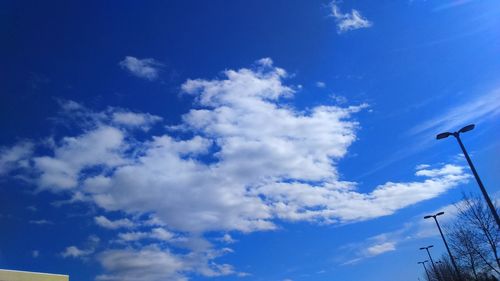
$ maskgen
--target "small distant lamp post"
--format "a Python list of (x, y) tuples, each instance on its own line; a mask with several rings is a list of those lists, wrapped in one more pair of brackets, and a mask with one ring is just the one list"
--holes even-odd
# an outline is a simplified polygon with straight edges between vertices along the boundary
[(439, 223), (436, 217), (444, 214), (444, 212), (440, 212), (434, 215), (428, 215), (423, 218), (426, 219), (433, 218), (435, 221), (441, 236), (448, 253), (450, 257), (450, 259), (458, 277), (460, 280), (462, 279), (460, 273), (460, 272), (453, 256), (450, 250), (443, 233)]
[(487, 203), (492, 214), (495, 219), (498, 226), (500, 229), (500, 218), (481, 180), (467, 152), (460, 138), (460, 133), (464, 133), (470, 131), (476, 127), (473, 123), (469, 125), (462, 128), (458, 131), (453, 133), (447, 132), (441, 133), (436, 136), (437, 141), (438, 140), (446, 138), (450, 136), (454, 136), (457, 140), (460, 147), (466, 159), (479, 186), (484, 198)]
[(422, 264), (426, 273), (427, 277), (429, 281), (432, 281), (425, 265), (426, 262), (428, 262), (428, 260), (424, 260), (426, 261), (418, 262), (418, 264)]
[[(439, 273), (438, 272), (434, 262), (430, 253), (429, 249), (433, 247), (433, 245), (430, 245), (426, 247), (421, 247), (420, 250), (426, 250), (429, 258), (431, 262), (431, 264), (436, 275), (437, 276), (439, 276)], [(437, 278), (440, 279), (439, 277)]]

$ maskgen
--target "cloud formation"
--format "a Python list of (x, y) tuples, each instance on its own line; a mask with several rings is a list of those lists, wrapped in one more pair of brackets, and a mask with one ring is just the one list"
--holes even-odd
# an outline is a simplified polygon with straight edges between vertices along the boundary
[(483, 95), (475, 96), (473, 98), (455, 106), (436, 116), (435, 117), (420, 124), (411, 129), (409, 133), (413, 135), (422, 134), (430, 135), (439, 132), (452, 131), (460, 129), (464, 125), (472, 123), (478, 123), (487, 120), (497, 118), (500, 113), (500, 89), (496, 89)]
[(162, 64), (154, 59), (150, 58), (141, 59), (131, 56), (126, 56), (123, 60), (119, 62), (119, 65), (133, 75), (137, 77), (152, 81), (157, 79), (159, 74), (160, 69), (162, 66)]
[(22, 141), (13, 146), (9, 148), (5, 147), (0, 147), (0, 175), (4, 175), (9, 173), (16, 169), (20, 168), (29, 167), (29, 161), (28, 161), (32, 154), (34, 149), (34, 143), (27, 141)]
[[(352, 106), (321, 105), (305, 110), (294, 109), (288, 102), (294, 95), (296, 87), (284, 83), (287, 77), (286, 70), (274, 66), (270, 58), (258, 60), (254, 67), (225, 71), (221, 77), (210, 79), (189, 79), (181, 87), (183, 94), (194, 98), (193, 108), (182, 116), (182, 122), (175, 126), (169, 126), (164, 133), (137, 138), (137, 131), (161, 123), (162, 119), (146, 113), (134, 113), (124, 109), (110, 108), (101, 112), (95, 112), (75, 102), (62, 102), (63, 115), (81, 126), (79, 134), (55, 137), (49, 153), (31, 157), (32, 181), (41, 189), (75, 194), (72, 198), (96, 205), (104, 212), (118, 212), (126, 216), (113, 221), (102, 215), (95, 217), (96, 224), (109, 229), (132, 228), (141, 225), (141, 229), (117, 233), (117, 242), (96, 256), (107, 273), (99, 276), (98, 280), (182, 280), (189, 274), (216, 276), (233, 274), (246, 275), (227, 264), (216, 264), (217, 257), (233, 252), (227, 248), (217, 249), (203, 234), (212, 230), (227, 233), (232, 231), (247, 232), (277, 229), (280, 221), (304, 221), (326, 223), (338, 223), (360, 221), (392, 214), (402, 208), (432, 198), (466, 181), (468, 177), (461, 167), (450, 165), (433, 168), (423, 165), (416, 173), (418, 180), (398, 183), (388, 182), (375, 187), (370, 193), (356, 191), (357, 183), (340, 180), (337, 164), (347, 153), (349, 147), (355, 140), (359, 125), (352, 116), (365, 108), (364, 104)], [(389, 244), (373, 247), (372, 253), (387, 251), (391, 248)], [(75, 247), (67, 250), (67, 256), (81, 255), (83, 251)], [(222, 239), (227, 243), (234, 242), (230, 235)]]
[(128, 219), (127, 218), (123, 219), (116, 220), (114, 221), (110, 220), (104, 216), (98, 216), (94, 218), (94, 219), (97, 225), (109, 229), (130, 228), (134, 226), (134, 223)]
[(368, 20), (369, 19), (364, 18), (358, 10), (352, 9), (350, 13), (342, 13), (339, 6), (335, 0), (330, 4), (331, 10), (331, 14), (335, 19), (337, 23), (337, 29), (338, 33), (343, 33), (349, 31), (364, 28), (368, 28), (374, 24)]

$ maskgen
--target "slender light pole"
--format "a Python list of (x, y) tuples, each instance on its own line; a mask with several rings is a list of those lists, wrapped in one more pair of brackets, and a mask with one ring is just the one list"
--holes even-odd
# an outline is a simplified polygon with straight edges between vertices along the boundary
[(460, 272), (453, 256), (450, 250), (443, 233), (439, 223), (436, 217), (444, 214), (444, 212), (440, 212), (434, 215), (428, 215), (423, 218), (426, 219), (433, 218), (435, 221), (442, 238), (443, 241), (449, 255), (454, 268), (459, 279), (462, 280)]
[(439, 272), (438, 272), (434, 262), (430, 253), (429, 249), (433, 247), (433, 245), (430, 245), (426, 247), (421, 247), (420, 250), (426, 250), (429, 258), (431, 262), (432, 267), (438, 279), (440, 279), (439, 276)]
[(439, 133), (436, 137), (438, 140), (446, 138), (452, 135), (456, 138), (461, 149), (466, 159), (479, 186), (484, 198), (488, 205), (492, 214), (496, 221), (498, 227), (500, 228), (500, 218), (481, 180), (462, 142), (460, 138), (460, 133), (464, 133), (474, 129), (475, 125), (471, 124), (464, 127), (459, 130), (459, 131), (451, 133), (449, 132)]
[(418, 262), (418, 264), (422, 264), (426, 273), (427, 277), (429, 281), (432, 281), (425, 265), (426, 262), (428, 262), (428, 260), (424, 260), (426, 261)]

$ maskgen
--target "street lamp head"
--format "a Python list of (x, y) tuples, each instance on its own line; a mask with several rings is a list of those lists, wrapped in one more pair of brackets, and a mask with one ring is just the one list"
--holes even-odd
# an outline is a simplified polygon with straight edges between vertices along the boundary
[(422, 250), (426, 249), (426, 247), (421, 247), (420, 250)]
[(435, 215), (438, 216), (445, 214), (444, 213), (444, 212), (440, 212)]
[(451, 134), (452, 136), (452, 133), (446, 132), (442, 133), (441, 133), (436, 136), (437, 141), (438, 140), (446, 138), (450, 136)]
[(424, 217), (424, 219), (428, 219), (434, 217), (432, 215), (428, 215)]
[(459, 133), (464, 133), (469, 131), (475, 128), (475, 125), (473, 124), (469, 124), (471, 125), (468, 125), (464, 127), (459, 130)]
[(432, 248), (433, 246), (434, 245), (431, 245), (427, 246), (427, 248)]

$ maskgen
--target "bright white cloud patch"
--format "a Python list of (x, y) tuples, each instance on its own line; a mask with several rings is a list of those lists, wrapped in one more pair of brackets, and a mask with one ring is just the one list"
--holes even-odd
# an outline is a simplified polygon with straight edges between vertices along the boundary
[(362, 16), (360, 12), (354, 9), (349, 13), (342, 13), (336, 1), (333, 1), (330, 6), (331, 6), (331, 14), (335, 19), (337, 23), (337, 29), (339, 33), (343, 33), (352, 30), (371, 27), (374, 24)]
[(134, 226), (134, 223), (128, 219), (121, 219), (112, 221), (107, 218), (103, 216), (98, 216), (94, 218), (94, 219), (97, 225), (98, 225), (105, 228), (112, 229), (126, 228), (130, 228)]
[(134, 113), (130, 112), (122, 111), (123, 112), (117, 111), (118, 112), (113, 112), (112, 117), (113, 122), (119, 125), (137, 127), (141, 127), (147, 129), (154, 123), (162, 120), (160, 117), (149, 114)]
[(157, 79), (160, 69), (162, 65), (161, 63), (151, 58), (139, 59), (135, 57), (131, 56), (127, 56), (121, 61), (120, 61), (119, 65), (135, 76), (141, 78), (146, 79), (151, 81)]
[(21, 168), (28, 167), (29, 164), (28, 161), (32, 154), (34, 149), (33, 143), (29, 142), (21, 142), (9, 148), (0, 147), (0, 175), (6, 174), (16, 169)]
[[(229, 248), (217, 249), (203, 237), (205, 232), (212, 231), (228, 232), (233, 231), (249, 232), (275, 229), (280, 220), (330, 223), (358, 221), (392, 214), (402, 208), (436, 196), (465, 181), (467, 177), (461, 167), (450, 165), (433, 169), (424, 165), (416, 172), (420, 180), (398, 183), (389, 182), (381, 184), (368, 193), (357, 192), (355, 183), (340, 180), (336, 165), (346, 154), (350, 145), (355, 141), (358, 124), (352, 117), (367, 105), (345, 106), (324, 105), (298, 111), (285, 102), (295, 94), (295, 87), (284, 84), (287, 74), (285, 70), (273, 66), (272, 60), (267, 58), (258, 61), (254, 68), (225, 71), (222, 77), (211, 79), (190, 79), (181, 86), (182, 92), (193, 97), (195, 101), (193, 108), (183, 116), (180, 124), (169, 127), (169, 133), (135, 139), (135, 131), (143, 127), (150, 115), (113, 108), (100, 112), (93, 112), (74, 102), (63, 103), (64, 112), (84, 127), (78, 136), (64, 136), (54, 141), (51, 153), (31, 158), (36, 175), (34, 179), (39, 187), (57, 192), (64, 191), (76, 194), (83, 201), (90, 202), (109, 212), (117, 211), (133, 219), (110, 220), (103, 216), (97, 216), (94, 222), (108, 229), (129, 228), (146, 215), (149, 219), (140, 221), (141, 229), (117, 234), (119, 243), (98, 255), (100, 263), (108, 273), (100, 276), (99, 280), (182, 280), (187, 272), (210, 276), (235, 274), (246, 275), (235, 270), (229, 265), (216, 263), (216, 257), (233, 252)], [(77, 247), (67, 250), (67, 256), (82, 255)], [(173, 247), (188, 249), (183, 254), (172, 251)], [(229, 234), (221, 239), (227, 243), (234, 242)], [(386, 245), (372, 250), (379, 251), (391, 248)], [(180, 138), (178, 132), (191, 137)], [(159, 117), (149, 123), (161, 122)]]
[(388, 252), (393, 251), (397, 248), (395, 248), (395, 243), (393, 242), (384, 242), (386, 243), (378, 244), (374, 245), (367, 248), (367, 252), (371, 255), (375, 256), (384, 253)]
[(82, 250), (75, 246), (68, 246), (61, 254), (61, 256), (65, 258), (80, 258), (85, 257), (93, 253), (93, 250)]

